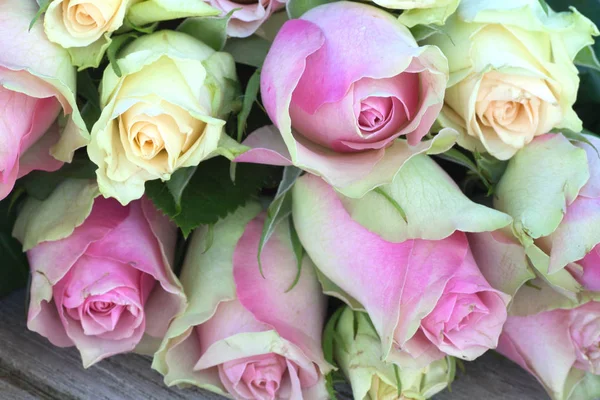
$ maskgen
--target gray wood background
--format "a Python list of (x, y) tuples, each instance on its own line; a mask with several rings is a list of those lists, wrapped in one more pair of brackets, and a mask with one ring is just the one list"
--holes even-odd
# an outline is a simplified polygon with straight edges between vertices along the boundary
[[(0, 400), (54, 399), (59, 400), (91, 399), (96, 400), (167, 400), (191, 399), (222, 400), (220, 396), (196, 389), (169, 389), (164, 386), (158, 373), (150, 369), (150, 359), (134, 354), (116, 356), (103, 361), (87, 370), (82, 369), (79, 355), (75, 349), (54, 348), (45, 338), (26, 330), (24, 292), (18, 292), (0, 300)], [(536, 380), (510, 361), (494, 353), (490, 352), (473, 363), (465, 363), (466, 372), (457, 371), (457, 378), (450, 389), (436, 396), (434, 400), (522, 400), (547, 399), (548, 397)], [(340, 391), (350, 399), (348, 387), (342, 387)]]

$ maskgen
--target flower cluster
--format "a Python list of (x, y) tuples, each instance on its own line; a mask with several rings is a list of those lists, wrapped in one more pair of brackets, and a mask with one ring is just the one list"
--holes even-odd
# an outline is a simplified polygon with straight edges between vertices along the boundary
[(167, 386), (196, 386), (234, 399), (334, 399), (334, 378), (345, 377), (356, 400), (427, 399), (447, 388), (455, 378), (456, 365), (495, 350), (534, 375), (553, 400), (600, 398), (600, 142), (597, 110), (600, 105), (600, 67), (594, 42), (600, 17), (569, 6), (568, 1), (524, 0), (373, 0), (375, 4), (348, 1), (252, 0), (0, 0), (0, 254), (9, 284), (0, 283), (0, 296), (24, 284), (17, 266), (21, 251), (26, 253), (30, 277), (27, 327), (60, 347), (76, 346), (86, 368), (112, 355), (133, 352), (148, 355)]

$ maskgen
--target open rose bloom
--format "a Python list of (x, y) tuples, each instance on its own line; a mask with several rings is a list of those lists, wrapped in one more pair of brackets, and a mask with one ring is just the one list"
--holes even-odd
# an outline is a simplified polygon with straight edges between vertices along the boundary
[[(0, 0), (0, 99), (0, 199), (5, 198), (12, 190), (16, 180), (34, 170), (53, 171), (59, 169), (65, 161), (71, 161), (73, 150), (86, 144), (88, 135), (77, 108), (74, 94), (76, 90), (76, 73), (70, 62), (68, 54), (61, 48), (48, 41), (44, 34), (40, 20), (29, 30), (29, 26), (38, 9), (35, 0), (24, 0), (20, 1)], [(63, 128), (59, 127), (57, 119), (61, 112), (68, 117)]]
[[(571, 143), (561, 134), (548, 134), (535, 140), (511, 159), (504, 175), (498, 185), (494, 206), (514, 217), (514, 229), (533, 265), (550, 284), (569, 296), (583, 289), (600, 292), (600, 246), (600, 158), (595, 148), (583, 142)], [(600, 139), (590, 135), (584, 136), (596, 149), (600, 149)]]
[(316, 176), (305, 175), (298, 179), (293, 189), (293, 218), (300, 240), (317, 267), (326, 293), (341, 298), (354, 308), (368, 313), (381, 340), (383, 360), (409, 367), (422, 367), (447, 355), (473, 360), (489, 349), (495, 348), (505, 317), (509, 296), (492, 288), (481, 274), (471, 252), (465, 232), (479, 232), (492, 231), (511, 224), (509, 216), (470, 201), (436, 163), (426, 156), (420, 154), (407, 162), (391, 184), (379, 187), (358, 200), (340, 194)]
[(287, 221), (280, 223), (262, 252), (262, 278), (257, 259), (258, 247), (265, 216), (258, 204), (251, 203), (220, 221), (213, 228), (202, 227), (195, 232), (184, 264), (181, 279), (189, 299), (189, 305), (185, 313), (173, 322), (154, 361), (153, 367), (163, 374), (167, 385), (191, 384), (238, 399), (328, 399), (323, 376), (331, 368), (324, 360), (321, 348), (321, 337), (326, 309), (326, 300), (315, 274), (314, 266), (307, 256), (303, 257), (299, 278), (292, 288), (298, 272), (297, 260), (294, 254)]
[(103, 195), (115, 198), (124, 204), (143, 196), (145, 181), (159, 179), (166, 181), (178, 169), (197, 165), (203, 160), (218, 153), (220, 149), (239, 146), (235, 141), (224, 134), (225, 119), (233, 91), (231, 86), (236, 80), (235, 64), (230, 54), (215, 51), (207, 45), (183, 33), (171, 31), (161, 31), (136, 39), (121, 52), (118, 64), (123, 74), (118, 77), (112, 66), (108, 66), (103, 75), (100, 98), (103, 113), (93, 127), (88, 152), (91, 160), (98, 166), (97, 175), (100, 190)]
[(557, 13), (538, 0), (517, 0), (495, 1), (463, 0), (457, 10), (436, 33), (427, 38), (424, 43), (438, 46), (448, 58), (450, 75), (444, 106), (439, 117), (441, 125), (459, 130), (459, 144), (467, 149), (490, 153), (494, 157), (504, 160), (511, 158), (518, 150), (532, 141), (534, 137), (545, 134), (554, 128), (565, 128), (580, 133), (582, 124), (572, 107), (575, 102), (579, 83), (578, 72), (573, 60), (582, 48), (594, 42), (592, 35), (598, 35), (598, 30), (592, 22), (575, 10)]
[(88, 367), (109, 356), (136, 350), (151, 354), (156, 350), (172, 319), (185, 308), (186, 300), (179, 282), (172, 271), (176, 236), (175, 226), (155, 209), (149, 200), (143, 199), (124, 207), (114, 200), (101, 198), (94, 182), (72, 180), (62, 184), (43, 202), (33, 199), (27, 201), (15, 226), (14, 235), (23, 243), (31, 268), (31, 298), (28, 316), (28, 328), (48, 338), (52, 344), (61, 347), (76, 346), (81, 354), (84, 366)]
[(421, 141), (431, 128), (442, 106), (447, 79), (447, 61), (439, 49), (431, 46), (419, 47), (408, 29), (388, 13), (368, 5), (348, 2), (337, 2), (313, 8), (298, 19), (287, 21), (275, 38), (261, 71), (261, 94), (264, 105), (275, 126), (262, 128), (251, 134), (243, 143), (253, 149), (239, 157), (236, 161), (296, 166), (321, 177), (337, 188), (358, 197), (354, 183), (369, 180), (369, 188), (392, 180), (389, 171), (396, 171), (400, 165), (414, 154), (429, 151), (445, 151), (453, 142), (453, 132), (446, 132), (434, 143)]
[(531, 286), (524, 286), (516, 296), (512, 305), (499, 342), (498, 351), (518, 364), (536, 377), (554, 400), (597, 399), (600, 395), (600, 304), (598, 294), (588, 294), (576, 301), (566, 298), (539, 279)]
[(335, 325), (336, 336), (333, 342), (335, 360), (351, 384), (354, 399), (361, 400), (380, 400), (397, 399), (400, 392), (400, 399), (428, 399), (446, 388), (454, 380), (455, 358), (448, 357), (435, 361), (423, 368), (407, 368), (382, 361), (381, 347), (380, 340), (367, 314), (345, 307)]

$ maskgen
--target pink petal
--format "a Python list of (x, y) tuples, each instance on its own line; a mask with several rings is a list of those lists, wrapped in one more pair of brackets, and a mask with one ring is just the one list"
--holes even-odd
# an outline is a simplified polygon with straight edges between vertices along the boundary
[(580, 191), (579, 195), (590, 198), (599, 198), (600, 196), (600, 138), (592, 135), (586, 135), (586, 138), (591, 142), (595, 149), (591, 146), (580, 142), (575, 145), (582, 148), (586, 151), (589, 167), (590, 177), (587, 183)]
[[(303, 258), (300, 277), (293, 289), (286, 293), (294, 281), (297, 273), (297, 262), (293, 250), (287, 221), (280, 222), (273, 235), (267, 243), (262, 252), (262, 268), (265, 278), (261, 276), (257, 259), (258, 247), (266, 214), (262, 213), (248, 224), (236, 247), (233, 259), (234, 267), (233, 271), (238, 299), (243, 306), (252, 313), (257, 320), (273, 328), (284, 338), (301, 348), (312, 361), (324, 364), (321, 348), (321, 337), (326, 311), (326, 301), (315, 273), (314, 266), (308, 257)], [(304, 320), (302, 324), (297, 323)]]

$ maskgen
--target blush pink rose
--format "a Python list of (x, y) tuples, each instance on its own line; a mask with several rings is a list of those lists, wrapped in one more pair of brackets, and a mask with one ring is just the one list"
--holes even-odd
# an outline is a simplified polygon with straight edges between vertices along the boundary
[[(506, 308), (510, 296), (492, 288), (481, 273), (473, 257), (465, 233), (457, 230), (441, 240), (410, 239), (394, 242), (386, 240), (371, 229), (365, 228), (350, 215), (336, 191), (320, 178), (305, 174), (296, 183), (293, 190), (293, 216), (298, 235), (308, 254), (322, 274), (334, 285), (324, 282), (326, 293), (342, 298), (355, 308), (365, 310), (369, 315), (381, 339), (385, 360), (405, 366), (422, 367), (447, 355), (472, 360), (495, 347), (507, 314)], [(386, 221), (392, 221), (392, 214)]]
[(554, 399), (567, 399), (586, 373), (600, 375), (600, 302), (593, 301), (571, 309), (556, 309), (525, 316), (509, 316), (505, 325), (499, 342), (498, 351), (518, 364), (536, 377)]
[(283, 0), (208, 0), (208, 3), (213, 7), (223, 12), (223, 14), (228, 14), (235, 9), (227, 25), (227, 35), (233, 37), (247, 37), (255, 33), (260, 26), (275, 12), (283, 8), (287, 1)]
[(84, 366), (88, 367), (107, 357), (141, 348), (150, 348), (163, 338), (170, 322), (185, 306), (185, 297), (177, 279), (171, 270), (176, 240), (176, 228), (169, 220), (157, 211), (149, 200), (143, 199), (123, 208), (115, 199), (96, 198), (89, 216), (67, 237), (61, 240), (41, 242), (27, 252), (32, 274), (31, 297), (28, 318), (28, 328), (48, 338), (52, 344), (62, 347), (76, 346), (81, 354)]
[(262, 278), (257, 259), (258, 246), (265, 216), (258, 204), (250, 204), (216, 224), (211, 235), (207, 228), (201, 228), (194, 233), (182, 272), (181, 279), (190, 300), (187, 311), (173, 322), (154, 361), (154, 368), (164, 374), (167, 385), (191, 384), (238, 399), (328, 399), (323, 376), (330, 368), (324, 359), (321, 347), (321, 336), (326, 310), (326, 301), (316, 277), (313, 264), (307, 256), (303, 258), (299, 278), (291, 289), (298, 272), (297, 260), (294, 254), (287, 221), (281, 222), (266, 245), (262, 254)]
[(406, 142), (395, 142), (399, 138), (407, 139), (409, 145), (415, 147), (430, 130), (443, 104), (443, 98), (448, 76), (447, 60), (435, 46), (419, 47), (409, 30), (393, 16), (384, 11), (368, 5), (343, 1), (320, 6), (308, 11), (299, 19), (287, 21), (278, 33), (271, 47), (261, 72), (261, 95), (265, 108), (279, 132), (274, 134), (270, 128), (260, 129), (249, 136), (245, 144), (254, 149), (242, 155), (237, 161), (295, 165), (320, 176), (334, 186), (345, 186), (366, 177), (377, 164), (390, 162), (397, 167), (405, 159), (389, 149), (395, 145), (406, 146)]
[[(64, 162), (57, 160), (54, 155), (67, 162), (73, 150), (85, 143), (79, 133), (75, 133), (75, 142), (59, 144), (60, 134), (59, 127), (56, 121), (61, 111), (75, 118), (84, 132), (83, 122), (76, 109), (74, 94), (75, 90), (76, 72), (66, 51), (48, 40), (44, 34), (41, 20), (29, 30), (29, 25), (37, 11), (38, 7), (35, 0), (24, 0), (20, 1), (0, 0), (0, 82), (0, 200), (8, 196), (15, 184), (16, 180), (34, 170), (53, 171), (60, 168)], [(69, 123), (69, 129), (80, 131)]]

